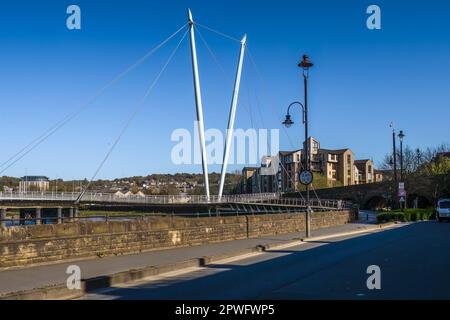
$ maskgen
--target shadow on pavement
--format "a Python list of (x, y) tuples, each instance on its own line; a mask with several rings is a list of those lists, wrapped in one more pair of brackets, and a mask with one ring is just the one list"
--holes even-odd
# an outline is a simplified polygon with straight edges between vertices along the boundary
[[(340, 241), (311, 243), (299, 246), (297, 250), (280, 250), (270, 251), (258, 256), (237, 261), (232, 264), (212, 264), (192, 273), (122, 288), (113, 288), (103, 295), (108, 295), (114, 299), (167, 299), (171, 300), (222, 299), (257, 299), (261, 298), (274, 299), (309, 299), (313, 297), (323, 299), (379, 299), (392, 298), (396, 299), (413, 298), (450, 298), (450, 287), (449, 276), (444, 276), (450, 268), (450, 255), (441, 253), (450, 250), (450, 229), (448, 224), (439, 224), (431, 222), (408, 225), (394, 229)], [(371, 291), (367, 289), (366, 282), (369, 276), (366, 271), (368, 266), (374, 264), (380, 266), (383, 271), (383, 290)], [(428, 267), (433, 267), (432, 259), (436, 259), (445, 272), (429, 272)], [(415, 285), (411, 285), (411, 279), (417, 279)], [(433, 243), (436, 247), (430, 248), (428, 244)]]

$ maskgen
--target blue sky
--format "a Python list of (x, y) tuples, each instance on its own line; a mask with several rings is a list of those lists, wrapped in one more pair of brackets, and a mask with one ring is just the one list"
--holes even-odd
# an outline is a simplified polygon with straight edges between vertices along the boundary
[[(296, 64), (305, 51), (316, 64), (310, 75), (310, 130), (324, 148), (351, 148), (358, 158), (373, 158), (377, 164), (391, 149), (390, 120), (405, 131), (407, 144), (413, 147), (426, 147), (449, 141), (450, 88), (450, 4), (446, 1), (248, 1), (115, 1), (91, 0), (20, 1), (3, 1), (0, 13), (0, 102), (2, 135), (0, 163), (67, 114), (74, 111), (107, 82), (186, 22), (186, 7), (192, 8), (195, 20), (238, 38), (247, 32), (249, 49), (256, 63), (256, 68), (246, 58), (236, 124), (240, 128), (280, 128), (281, 149), (292, 149), (301, 144), (304, 129), (297, 125), (288, 130), (289, 139), (281, 125), (287, 106), (291, 101), (303, 99), (302, 78)], [(157, 73), (178, 41), (178, 37), (108, 90), (81, 114), (7, 171), (3, 175), (39, 174), (67, 179), (90, 177), (95, 170), (132, 111), (133, 107)], [(171, 134), (174, 129), (186, 128), (192, 131), (195, 112), (188, 40), (184, 41), (173, 60), (99, 175), (99, 179), (164, 172), (201, 172), (201, 165), (175, 166), (171, 161)], [(225, 71), (221, 71), (201, 41), (197, 38), (201, 79), (203, 84), (205, 123), (207, 128), (225, 129), (226, 125), (239, 44), (204, 30), (200, 30)], [(372, 4), (380, 5), (382, 12), (382, 30), (371, 31), (366, 28), (366, 8)], [(70, 31), (66, 28), (66, 9), (72, 3), (81, 7), (82, 30)], [(212, 166), (209, 171), (219, 171), (219, 166)], [(292, 114), (298, 120), (299, 112)]]

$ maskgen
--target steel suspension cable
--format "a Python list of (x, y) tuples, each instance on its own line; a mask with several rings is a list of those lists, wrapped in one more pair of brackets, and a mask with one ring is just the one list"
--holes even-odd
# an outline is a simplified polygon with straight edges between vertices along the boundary
[[(293, 183), (295, 189), (295, 181), (294, 177), (290, 174), (289, 173), (285, 167), (280, 160), (280, 164), (282, 168), (286, 174), (289, 180)], [(299, 192), (299, 194), (302, 200), (306, 201), (301, 192)]]
[[(264, 87), (267, 87), (263, 77), (257, 66), (252, 54), (250, 48), (248, 48), (248, 55), (250, 59), (252, 65), (260, 80)], [(287, 130), (283, 125), (284, 132), (286, 135), (290, 144), (292, 149), (295, 149), (291, 138), (287, 131)], [(321, 201), (319, 197), (318, 196), (313, 184), (311, 184), (311, 188), (321, 206)], [(292, 176), (288, 174), (285, 168), (283, 168), (286, 172), (290, 180), (294, 182), (295, 185), (295, 181)], [(304, 169), (303, 163), (304, 162), (300, 161), (300, 169)], [(304, 199), (300, 191), (299, 193), (302, 199)], [(272, 111), (276, 117), (274, 109), (272, 109)], [(257, 105), (259, 110), (260, 110), (259, 105)], [(260, 113), (261, 117), (262, 117), (261, 111)]]
[(194, 30), (198, 33), (199, 37), (207, 49), (207, 50), (211, 56), (216, 65), (220, 70), (223, 76), (227, 78), (227, 80), (230, 78), (226, 73), (224, 68), (215, 54), (207, 42), (203, 35), (200, 31), (198, 27)]
[(242, 41), (239, 39), (235, 38), (220, 31), (216, 30), (212, 28), (201, 24), (197, 22), (195, 22), (195, 26), (196, 25), (211, 32), (215, 33), (221, 36), (230, 40), (235, 41), (240, 43)]
[[(208, 44), (201, 33), (198, 29), (196, 29), (199, 34), (201, 39), (215, 62), (219, 67), (226, 77), (224, 69)], [(197, 23), (195, 24), (202, 28), (217, 34), (228, 39), (233, 41), (240, 42), (240, 40), (210, 27)], [(258, 110), (258, 114), (260, 119), (262, 128), (265, 128), (265, 123), (264, 118), (261, 111), (260, 104), (260, 100), (255, 89), (255, 93), (256, 105)], [(247, 91), (249, 106), (246, 108), (250, 115), (252, 126), (253, 128), (253, 118), (251, 110), (249, 110), (251, 102), (250, 89), (247, 84)], [(254, 68), (261, 80), (262, 76), (257, 67), (253, 57), (249, 50), (249, 57)], [(294, 185), (295, 181), (292, 175), (290, 175), (284, 166), (280, 161), (280, 165), (287, 175), (289, 180), (291, 180)], [(291, 139), (287, 132), (286, 128), (283, 127), (293, 149), (293, 144)], [(300, 192), (300, 197), (305, 200), (302, 194)], [(300, 162), (301, 168), (303, 168), (302, 162)], [(259, 188), (260, 193), (263, 191)], [(267, 148), (268, 146), (268, 140), (267, 142)], [(246, 83), (248, 81), (243, 81)], [(321, 200), (318, 198), (319, 202)]]
[[(214, 61), (221, 71), (222, 75), (227, 79), (229, 79), (229, 77), (225, 72), (225, 70), (212, 50), (203, 36), (198, 27), (197, 29), (196, 29), (199, 35), (202, 42), (203, 42)], [(251, 110), (251, 99), (250, 95), (249, 86), (245, 85), (245, 86), (247, 90), (248, 106), (246, 105), (247, 112), (249, 113), (252, 128), (254, 127), (253, 120), (253, 118)], [(211, 28), (199, 25), (200, 26), (208, 30), (225, 37), (232, 40), (240, 42), (240, 41), (236, 39), (221, 32), (215, 30)], [(261, 195), (262, 191), (259, 185), (258, 190)], [(247, 82), (246, 78), (244, 78), (244, 84), (248, 83)], [(264, 123), (262, 118), (261, 116), (261, 120), (262, 124)]]
[(129, 127), (136, 116), (142, 108), (145, 101), (159, 80), (179, 48), (188, 33), (187, 29), (183, 36), (175, 48), (172, 52), (160, 71), (152, 82), (148, 88), (145, 93), (135, 107), (131, 115), (109, 149), (105, 156), (99, 165), (86, 186), (81, 192), (77, 198), (75, 202), (78, 203), (82, 198), (108, 159), (123, 136)]
[[(254, 128), (255, 128), (255, 123), (253, 117), (252, 106), (250, 92), (249, 87), (247, 83), (247, 77), (244, 76), (243, 84), (243, 88), (244, 86), (246, 91), (247, 104), (244, 104), (247, 106), (246, 108), (250, 118), (251, 127)], [(248, 103), (248, 106), (247, 105)]]
[[(250, 48), (248, 48), (249, 57), (252, 65), (255, 70), (255, 72), (258, 76), (261, 82), (266, 89), (267, 87), (266, 83), (259, 69), (256, 64), (255, 60), (252, 55), (251, 52)], [(283, 130), (283, 131), (288, 139), (289, 143), (291, 146), (291, 148), (295, 150), (296, 148), (293, 143), (292, 139), (287, 130), (284, 126), (282, 126)], [(301, 169), (304, 169), (303, 163), (301, 161), (300, 163)], [(274, 115), (275, 116), (279, 116), (275, 113), (274, 109), (271, 109)]]
[[(255, 89), (255, 95), (256, 105), (258, 113), (261, 123), (262, 128), (266, 128), (264, 118), (262, 114), (259, 102), (259, 99), (257, 98), (257, 94)], [(248, 52), (248, 58), (250, 61), (251, 62), (250, 64), (255, 70), (257, 74), (258, 72), (255, 66), (256, 66), (253, 59), (250, 51), (246, 51)], [(250, 88), (248, 85), (248, 95), (250, 95)], [(248, 49), (248, 46), (247, 47)]]
[[(208, 51), (212, 57), (213, 60), (221, 72), (223, 77), (227, 80), (231, 80), (231, 79), (230, 75), (226, 74), (225, 70), (223, 66), (220, 62), (216, 55), (215, 55), (213, 51), (200, 31), (199, 28), (195, 28), (196, 32), (198, 32), (199, 36), (199, 37), (204, 44)], [(248, 104), (244, 104), (248, 112), (249, 112), (251, 125), (253, 128), (253, 118), (251, 112), (251, 111), (247, 105)], [(244, 82), (246, 81), (244, 76)]]
[(104, 86), (102, 87), (78, 109), (74, 112), (68, 115), (53, 125), (39, 136), (33, 140), (10, 157), (7, 160), (0, 164), (0, 168), (5, 167), (0, 171), (0, 175), (28, 154), (66, 124), (77, 116), (100, 96), (107, 89), (121, 79), (127, 74), (145, 61), (185, 28), (187, 24), (185, 24), (159, 44), (151, 49), (143, 56), (134, 63), (121, 72)]
[[(210, 46), (208, 44), (206, 40), (203, 36), (198, 27), (196, 30), (198, 33), (201, 40), (204, 44), (207, 49), (207, 50), (212, 57), (213, 60), (216, 64), (220, 70), (223, 76), (228, 80), (230, 80), (230, 76), (226, 74), (225, 70), (217, 57), (214, 53)], [(249, 106), (246, 105), (246, 108), (250, 115), (251, 126), (254, 127), (253, 122), (253, 118), (251, 112), (251, 104), (249, 92), (248, 93), (248, 100)], [(232, 40), (236, 40), (229, 36), (228, 36), (216, 31), (215, 33), (219, 33), (219, 34), (228, 38), (231, 38)], [(262, 192), (261, 188), (258, 188), (259, 193), (261, 194)], [(245, 76), (243, 82), (245, 83), (246, 81)], [(247, 90), (248, 92), (248, 87)]]
[[(207, 30), (222, 36), (228, 39), (233, 41), (240, 42), (240, 40), (233, 37), (222, 32), (201, 24), (196, 23), (196, 25)], [(257, 67), (249, 48), (247, 47), (248, 51), (248, 55), (255, 70), (263, 84), (265, 84), (262, 75), (259, 71), (258, 67)], [(260, 101), (257, 96), (256, 91), (255, 92), (257, 103), (257, 107), (261, 121), (262, 126), (264, 127), (264, 119), (262, 115), (261, 109), (259, 105)], [(290, 143), (292, 148), (294, 148), (291, 138), (286, 129), (283, 127), (285, 133)], [(213, 56), (214, 59), (217, 63), (217, 60), (207, 44), (204, 40), (201, 34), (199, 33), (207, 48)], [(280, 162), (284, 171), (286, 172), (290, 180), (295, 184), (295, 180), (293, 179), (292, 175), (289, 175), (287, 171), (284, 167)], [(312, 189), (315, 195), (320, 203), (320, 200), (312, 184)], [(300, 164), (301, 168), (303, 168), (303, 164), (301, 161)], [(304, 199), (301, 193), (299, 193), (302, 199)]]

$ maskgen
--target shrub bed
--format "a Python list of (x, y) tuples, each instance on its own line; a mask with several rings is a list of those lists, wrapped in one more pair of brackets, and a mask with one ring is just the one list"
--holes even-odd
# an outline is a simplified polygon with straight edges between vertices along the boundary
[(433, 208), (427, 209), (406, 209), (403, 213), (399, 210), (379, 213), (377, 216), (378, 223), (393, 222), (408, 222), (413, 221), (432, 220), (436, 218), (435, 212)]

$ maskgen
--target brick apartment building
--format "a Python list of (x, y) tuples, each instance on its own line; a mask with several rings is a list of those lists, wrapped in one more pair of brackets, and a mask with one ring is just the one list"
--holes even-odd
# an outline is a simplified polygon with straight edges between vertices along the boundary
[[(325, 176), (328, 183), (328, 187), (341, 186), (345, 186), (378, 182), (382, 181), (383, 177), (380, 171), (375, 172), (374, 166), (372, 160), (356, 160), (354, 154), (351, 149), (339, 149), (335, 150), (327, 149), (322, 149), (318, 140), (311, 137), (308, 140), (308, 149), (310, 150), (311, 170), (316, 173)], [(280, 151), (277, 157), (271, 157), (272, 161), (279, 161), (279, 168), (277, 174), (267, 175), (261, 175), (261, 168), (255, 167), (245, 167), (242, 172), (243, 178), (242, 193), (277, 192), (296, 192), (299, 185), (298, 176), (304, 162), (304, 154), (303, 150), (296, 150), (294, 151)]]

